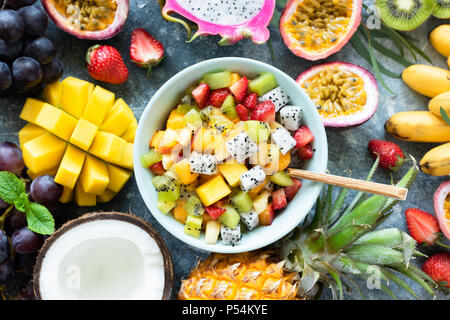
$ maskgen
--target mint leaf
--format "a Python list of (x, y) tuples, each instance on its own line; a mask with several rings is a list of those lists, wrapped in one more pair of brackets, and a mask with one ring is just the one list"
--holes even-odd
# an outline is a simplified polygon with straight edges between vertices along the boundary
[(449, 125), (450, 125), (450, 119), (448, 115), (445, 110), (444, 110), (441, 106), (440, 111), (441, 116), (445, 122)]
[(28, 225), (28, 229), (36, 233), (47, 235), (49, 235), (53, 233), (55, 229), (55, 223), (53, 217), (46, 207), (36, 203), (30, 203), (30, 204), (26, 211), (27, 221)]
[(28, 208), (30, 204), (29, 202), (28, 195), (25, 193), (21, 193), (18, 199), (17, 198), (14, 202), (15, 207), (18, 211), (25, 212), (27, 208)]
[(15, 201), (20, 198), (21, 194), (26, 193), (25, 187), (23, 182), (17, 176), (10, 172), (6, 171), (0, 171), (0, 198), (8, 204), (15, 204)]

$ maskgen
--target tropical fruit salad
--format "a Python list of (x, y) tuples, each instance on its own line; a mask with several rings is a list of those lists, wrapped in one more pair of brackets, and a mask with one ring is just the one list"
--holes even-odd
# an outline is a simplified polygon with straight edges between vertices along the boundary
[(292, 178), (284, 171), (291, 164), (291, 156), (304, 161), (310, 160), (314, 153), (312, 144), (314, 137), (309, 128), (301, 123), (302, 106), (289, 105), (289, 95), (278, 85), (273, 73), (263, 73), (251, 80), (239, 74), (228, 71), (204, 74), (199, 83), (187, 89), (184, 96), (168, 117), (165, 130), (156, 131), (149, 142), (149, 151), (141, 156), (142, 165), (150, 170), (154, 175), (152, 182), (158, 194), (158, 208), (165, 214), (172, 214), (175, 219), (185, 225), (185, 233), (197, 238), (204, 229), (206, 244), (216, 244), (220, 238), (223, 245), (238, 245), (245, 230), (250, 231), (259, 226), (270, 226), (276, 213), (285, 207), (301, 187), (301, 181)]

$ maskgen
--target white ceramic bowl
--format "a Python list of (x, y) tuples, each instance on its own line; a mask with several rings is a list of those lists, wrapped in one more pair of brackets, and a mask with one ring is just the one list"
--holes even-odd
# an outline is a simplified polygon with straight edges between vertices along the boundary
[(271, 226), (259, 227), (243, 235), (240, 245), (234, 247), (221, 244), (220, 239), (217, 244), (209, 245), (205, 243), (203, 235), (198, 239), (184, 233), (184, 226), (177, 221), (170, 215), (163, 214), (157, 207), (157, 195), (151, 181), (152, 175), (148, 169), (141, 166), (139, 156), (148, 151), (149, 141), (156, 130), (164, 129), (169, 112), (175, 108), (187, 88), (200, 80), (203, 74), (214, 71), (227, 70), (245, 75), (251, 79), (263, 72), (270, 72), (274, 74), (278, 83), (288, 94), (292, 104), (301, 106), (303, 110), (302, 117), (302, 122), (310, 128), (315, 137), (313, 144), (315, 151), (313, 159), (305, 163), (304, 169), (322, 173), (326, 171), (328, 155), (327, 141), (324, 127), (317, 111), (311, 100), (295, 81), (283, 72), (267, 64), (258, 61), (242, 58), (228, 57), (204, 61), (187, 68), (175, 75), (160, 88), (149, 102), (140, 119), (134, 145), (134, 168), (135, 176), (140, 193), (150, 211), (159, 223), (173, 235), (182, 241), (197, 248), (212, 252), (231, 253), (245, 252), (258, 249), (268, 245), (283, 237), (301, 223), (313, 206), (321, 190), (321, 184), (303, 180), (303, 186), (295, 197), (281, 213), (277, 215)]

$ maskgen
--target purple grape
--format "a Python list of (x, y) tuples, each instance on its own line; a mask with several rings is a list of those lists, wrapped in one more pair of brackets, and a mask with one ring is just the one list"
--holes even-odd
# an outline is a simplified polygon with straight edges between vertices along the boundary
[(14, 208), (8, 215), (6, 220), (6, 224), (11, 232), (14, 230), (22, 228), (26, 226), (27, 226), (26, 214), (22, 212), (21, 212)]
[(33, 273), (33, 271), (36, 259), (36, 254), (30, 254), (20, 255), (18, 254), (15, 259), (16, 261), (16, 267), (17, 271), (22, 273), (30, 277)]
[(22, 55), (23, 49), (23, 43), (21, 40), (17, 41), (7, 41), (0, 39), (0, 61), (3, 61), (9, 63), (13, 62), (14, 60)]
[(19, 92), (25, 94), (30, 97), (39, 97), (39, 96), (42, 92), (44, 87), (42, 83), (42, 82), (34, 86), (29, 88), (25, 88), (19, 89)]
[(11, 172), (15, 174), (20, 174), (24, 168), (24, 162), (21, 150), (14, 143), (8, 142), (0, 142), (0, 171), (7, 171)]
[(0, 38), (7, 41), (16, 41), (20, 39), (24, 36), (25, 32), (25, 24), (24, 20), (20, 14), (13, 10), (8, 9), (4, 10), (0, 10)]
[(43, 76), (43, 72), (41, 66), (38, 61), (32, 58), (28, 57), (23, 57), (16, 59), (12, 65), (12, 73), (15, 84), (19, 89), (25, 89), (30, 88), (35, 86), (41, 82)]
[(26, 283), (28, 284), (24, 284), (19, 287), (19, 290), (18, 294), (21, 300), (35, 300), (34, 290), (33, 285), (31, 282)]
[(26, 6), (21, 8), (17, 11), (23, 18), (26, 29), (26, 33), (29, 35), (39, 36), (44, 34), (48, 27), (49, 22), (46, 13), (41, 9), (35, 6)]
[(25, 227), (20, 229), (15, 230), (12, 236), (12, 246), (15, 251), (20, 254), (29, 254), (34, 253), (38, 251), (42, 245), (43, 241), (42, 235), (35, 233)]
[(34, 4), (37, 0), (6, 0), (6, 4), (10, 7), (14, 9), (17, 9), (26, 6)]
[(0, 284), (4, 284), (11, 280), (15, 275), (15, 271), (13, 262), (8, 258), (3, 262), (0, 265)]
[(61, 77), (63, 73), (63, 65), (60, 59), (56, 58), (55, 58), (48, 64), (42, 66), (43, 71), (44, 75), (42, 81), (45, 84), (52, 83), (59, 80)]
[(56, 49), (54, 45), (48, 38), (44, 37), (39, 37), (29, 42), (25, 47), (24, 51), (24, 55), (32, 58), (36, 60), (40, 63), (44, 65), (50, 63), (56, 55)]
[(63, 186), (59, 185), (60, 184), (54, 182), (54, 177), (49, 175), (44, 175), (35, 179), (32, 183), (30, 189), (31, 195), (36, 202), (44, 205), (48, 204), (52, 204), (57, 202), (61, 196), (63, 192)]
[(4, 231), (0, 231), (0, 263), (4, 261), (9, 257), (10, 251), (10, 246), (8, 238)]
[(13, 81), (11, 73), (9, 66), (5, 63), (4, 62), (0, 62), (0, 89), (1, 91), (6, 90), (12, 86)]

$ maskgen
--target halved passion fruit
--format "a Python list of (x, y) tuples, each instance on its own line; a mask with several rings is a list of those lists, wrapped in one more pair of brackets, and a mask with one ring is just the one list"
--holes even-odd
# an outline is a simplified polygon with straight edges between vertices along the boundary
[(364, 68), (352, 64), (337, 61), (337, 62), (328, 63), (315, 66), (300, 74), (296, 81), (306, 92), (316, 106), (324, 124), (327, 127), (342, 128), (356, 126), (365, 122), (371, 118), (377, 109), (379, 97), (376, 80), (372, 74)]
[(280, 31), (284, 42), (293, 53), (300, 57), (310, 60), (316, 60), (323, 59), (340, 50), (350, 39), (359, 25), (361, 20), (362, 0), (290, 0), (287, 4), (282, 15), (280, 22)]
[(444, 235), (450, 240), (450, 179), (449, 181), (443, 182), (440, 186), (436, 191), (434, 195), (434, 206), (435, 214), (439, 222), (440, 228)]
[(120, 32), (124, 26), (129, 12), (129, 0), (87, 0), (83, 1), (75, 0), (42, 0), (42, 3), (49, 16), (54, 22), (58, 28), (81, 39), (90, 39), (97, 40), (108, 39), (114, 36)]

